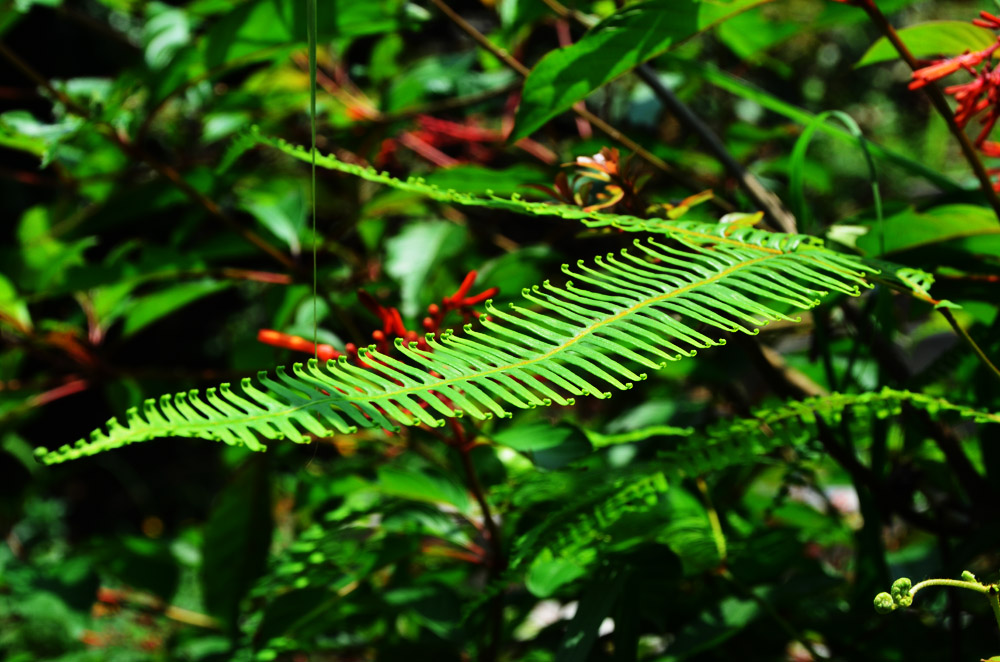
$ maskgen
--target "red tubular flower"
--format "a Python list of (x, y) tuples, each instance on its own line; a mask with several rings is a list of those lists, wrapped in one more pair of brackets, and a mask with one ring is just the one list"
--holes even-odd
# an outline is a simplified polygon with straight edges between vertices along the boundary
[[(382, 306), (369, 292), (358, 289), (358, 300), (381, 321), (381, 328), (374, 330), (371, 335), (378, 353), (388, 355), (392, 352), (394, 338), (402, 339), (406, 344), (415, 343), (421, 351), (432, 351), (423, 335), (414, 330), (406, 329), (398, 308)], [(499, 290), (493, 286), (473, 296), (468, 294), (476, 279), (477, 273), (474, 269), (466, 275), (458, 288), (452, 295), (443, 297), (440, 304), (433, 303), (428, 306), (429, 315), (421, 321), (424, 332), (440, 333), (445, 315), (451, 311), (458, 311), (467, 323), (480, 315), (470, 307), (496, 295)], [(366, 368), (381, 362), (377, 354), (366, 354), (353, 343), (346, 344), (343, 352), (338, 351), (328, 344), (317, 345), (307, 339), (269, 329), (261, 329), (258, 333), (258, 340), (266, 344), (309, 354), (317, 353), (319, 360), (324, 362), (345, 355), (357, 365)]]
[(1000, 158), (1000, 143), (991, 141), (984, 141), (979, 147), (985, 156), (993, 158)]
[(918, 89), (934, 81), (938, 80), (958, 71), (964, 69), (975, 75), (977, 74), (975, 67), (992, 56), (993, 52), (1000, 46), (999, 40), (987, 48), (980, 51), (971, 51), (955, 57), (935, 61), (930, 65), (914, 71), (912, 75), (913, 79), (909, 85), (909, 89)]
[(477, 304), (493, 297), (499, 293), (499, 288), (494, 286), (485, 290), (479, 294), (468, 297), (461, 302), (463, 306), (468, 306)]
[(980, 11), (980, 18), (975, 19), (971, 22), (977, 26), (995, 30), (1000, 30), (1000, 18), (986, 11)]
[(442, 323), (446, 314), (451, 311), (457, 311), (462, 314), (466, 321), (471, 321), (472, 316), (478, 317), (478, 311), (471, 311), (469, 308), (496, 295), (500, 290), (494, 286), (478, 294), (469, 296), (468, 293), (477, 278), (477, 273), (474, 269), (466, 275), (458, 288), (452, 295), (443, 297), (441, 304), (433, 303), (428, 306), (428, 316), (423, 319), (421, 324), (425, 331), (436, 333), (440, 331)]
[(459, 287), (453, 295), (445, 298), (445, 303), (456, 303), (460, 301), (464, 298), (474, 282), (477, 276), (477, 272), (472, 269), (465, 277)]
[(989, 103), (988, 99), (980, 99), (988, 90), (987, 77), (981, 75), (967, 83), (950, 86), (943, 89), (945, 93), (954, 97), (959, 105), (955, 114), (955, 120), (959, 127), (964, 127), (971, 118), (986, 108)]
[(274, 346), (310, 354), (315, 354), (320, 362), (338, 358), (342, 354), (328, 344), (316, 344), (303, 338), (268, 329), (260, 329), (258, 333), (258, 341), (267, 344)]

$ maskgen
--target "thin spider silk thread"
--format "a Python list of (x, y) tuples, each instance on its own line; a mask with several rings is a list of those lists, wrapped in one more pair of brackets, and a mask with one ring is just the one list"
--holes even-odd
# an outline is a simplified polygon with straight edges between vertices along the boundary
[[(312, 260), (313, 282), (312, 300), (313, 306), (313, 325), (314, 357), (318, 362), (318, 261), (317, 257), (318, 249), (318, 239), (316, 219), (316, 103), (317, 89), (317, 27), (316, 23), (317, 5), (316, 0), (306, 0), (307, 6), (307, 21), (310, 81), (310, 119), (311, 141), (311, 167), (310, 200), (312, 223)], [(318, 451), (318, 445), (313, 444), (313, 454), (306, 466), (310, 466)]]
[(311, 140), (311, 171), (310, 200), (312, 219), (312, 260), (313, 282), (312, 300), (313, 306), (313, 322), (314, 358), (318, 359), (318, 268), (317, 264), (318, 238), (316, 227), (316, 108), (317, 86), (317, 27), (316, 23), (317, 5), (316, 0), (307, 0), (307, 21), (310, 81), (310, 118)]

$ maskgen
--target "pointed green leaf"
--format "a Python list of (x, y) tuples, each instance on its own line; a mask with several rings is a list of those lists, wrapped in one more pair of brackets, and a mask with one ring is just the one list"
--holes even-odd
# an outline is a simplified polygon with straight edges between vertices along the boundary
[(412, 500), (433, 503), (447, 503), (454, 506), (462, 513), (468, 513), (471, 505), (467, 490), (452, 477), (440, 473), (413, 469), (405, 469), (395, 466), (383, 466), (378, 471), (378, 486), (383, 493)]
[(876, 223), (866, 226), (867, 232), (856, 239), (856, 247), (868, 255), (880, 255), (880, 242), (884, 241), (886, 255), (957, 238), (1000, 234), (1000, 226), (993, 211), (986, 207), (967, 204), (948, 204), (921, 211), (911, 208), (905, 209), (885, 219), (882, 228)]
[(526, 79), (511, 141), (526, 137), (550, 120), (607, 83), (666, 50), (673, 45), (766, 0), (732, 0), (728, 2), (704, 2), (696, 0), (647, 0), (629, 4), (597, 25), (574, 45), (549, 52), (534, 68)]
[[(965, 21), (931, 21), (896, 30), (896, 32), (915, 58), (928, 58), (936, 56), (955, 56), (965, 52), (985, 49), (996, 41), (996, 36), (991, 30), (973, 25)], [(861, 67), (898, 58), (898, 52), (885, 37), (881, 37), (865, 53), (854, 67)]]
[(587, 574), (587, 569), (571, 560), (560, 558), (553, 558), (549, 551), (545, 550), (530, 566), (525, 581), (527, 590), (537, 597), (545, 598), (554, 594), (560, 587), (573, 581)]

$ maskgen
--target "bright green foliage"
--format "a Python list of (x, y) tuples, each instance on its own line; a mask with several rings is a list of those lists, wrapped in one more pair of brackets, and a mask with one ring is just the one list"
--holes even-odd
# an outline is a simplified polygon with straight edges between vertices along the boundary
[(316, 361), (293, 365), (291, 376), (282, 367), (276, 370), (277, 381), (262, 372), (257, 379), (264, 392), (249, 379), (241, 381), (242, 394), (233, 391), (228, 383), (206, 391), (204, 398), (195, 391), (145, 401), (142, 412), (131, 408), (124, 424), (110, 419), (107, 432), (96, 431), (89, 440), (38, 455), (44, 463), (56, 463), (167, 435), (201, 437), (264, 451), (254, 432), (268, 439), (286, 438), (299, 443), (310, 441), (305, 432), (320, 436), (357, 431), (358, 427), (396, 428), (397, 424), (442, 426), (442, 417), (468, 416), (479, 420), (510, 416), (504, 405), (520, 408), (573, 404), (573, 396), (611, 397), (608, 388), (624, 390), (647, 375), (632, 371), (629, 362), (654, 370), (704, 348), (726, 343), (694, 328), (697, 323), (722, 331), (752, 334), (768, 321), (792, 319), (781, 308), (811, 309), (828, 290), (856, 296), (864, 275), (835, 253), (814, 249), (783, 253), (750, 250), (723, 243), (707, 251), (676, 237), (686, 251), (653, 240), (635, 241), (634, 251), (595, 259), (596, 269), (585, 264), (562, 267), (569, 280), (561, 287), (547, 282), (522, 293), (526, 301), (544, 312), (511, 303), (509, 313), (487, 304), (483, 332), (467, 327), (465, 336), (448, 334), (427, 339), (431, 352), (397, 341), (403, 360), (370, 349), (360, 353), (368, 368), (351, 365), (344, 357), (321, 368)]
[[(899, 37), (916, 58), (929, 58), (937, 56), (956, 56), (968, 51), (980, 50), (991, 45), (994, 40), (994, 35), (990, 30), (973, 25), (966, 21), (929, 21), (898, 30)], [(860, 67), (896, 59), (898, 54), (889, 41), (883, 37), (874, 43), (854, 66)]]
[(695, 0), (646, 0), (619, 10), (592, 28), (585, 37), (572, 46), (551, 52), (537, 64), (526, 80), (513, 138), (527, 137), (553, 117), (566, 110), (595, 90), (679, 42), (756, 5), (765, 0), (734, 0), (724, 3), (702, 2)]
[[(573, 1), (334, 0), (10, 0), (0, 13), (0, 270), (0, 653), (13, 662), (257, 662), (295, 660), (626, 662), (951, 659), (986, 659), (996, 652), (997, 580), (1000, 379), (988, 362), (1000, 354), (1000, 227), (995, 209), (925, 90), (908, 90), (904, 67), (858, 2), (726, 0)], [(988, 46), (999, 31), (971, 25), (976, 10), (926, 1), (878, 0), (875, 4), (919, 57), (934, 59)], [(944, 603), (925, 586), (958, 587), (987, 595)], [(943, 85), (962, 85), (970, 70), (960, 67)], [(968, 567), (961, 580), (924, 580)], [(980, 145), (987, 170), (996, 145)]]

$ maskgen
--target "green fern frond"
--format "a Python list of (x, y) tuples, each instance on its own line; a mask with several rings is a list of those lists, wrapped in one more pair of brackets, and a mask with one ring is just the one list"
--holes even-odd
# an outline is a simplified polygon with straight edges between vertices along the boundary
[[(627, 231), (673, 235), (697, 244), (726, 244), (771, 253), (791, 252), (803, 248), (820, 248), (823, 240), (811, 236), (775, 233), (748, 227), (734, 228), (730, 225), (682, 220), (646, 219), (631, 216), (585, 211), (578, 207), (562, 204), (526, 201), (515, 195), (511, 199), (492, 195), (481, 196), (438, 187), (427, 183), (421, 178), (412, 177), (404, 181), (372, 168), (344, 162), (331, 155), (317, 155), (316, 164), (321, 167), (345, 173), (399, 190), (415, 193), (434, 200), (466, 206), (474, 206), (505, 210), (521, 214), (554, 216), (579, 221), (590, 228), (613, 227)], [(311, 151), (276, 138), (261, 135), (256, 125), (236, 141), (240, 149), (251, 143), (269, 146), (303, 162), (311, 162)]]
[(595, 540), (605, 534), (609, 526), (627, 513), (644, 511), (657, 505), (660, 495), (668, 489), (668, 483), (662, 472), (654, 472), (631, 479), (621, 479), (605, 489), (598, 489), (584, 501), (579, 501), (572, 505), (572, 510), (565, 510), (551, 516), (516, 541), (510, 563), (512, 569), (517, 568), (523, 561), (534, 558), (540, 549), (550, 548), (554, 556), (573, 557), (586, 548), (592, 547)]
[(466, 415), (476, 419), (510, 416), (506, 407), (526, 408), (573, 403), (576, 396), (610, 397), (609, 389), (625, 390), (647, 376), (629, 366), (653, 369), (726, 341), (697, 329), (754, 334), (771, 320), (796, 320), (780, 311), (784, 308), (811, 309), (828, 290), (857, 296), (864, 276), (835, 254), (820, 250), (768, 255), (731, 245), (703, 247), (688, 243), (685, 250), (651, 240), (634, 242), (635, 251), (595, 259), (594, 268), (581, 261), (576, 267), (562, 266), (570, 280), (560, 287), (548, 282), (523, 291), (525, 302), (502, 311), (487, 301), (482, 331), (467, 326), (465, 335), (426, 336), (431, 352), (397, 341), (398, 359), (369, 348), (358, 352), (367, 367), (356, 366), (343, 359), (320, 366), (315, 360), (276, 370), (276, 378), (260, 372), (257, 383), (244, 378), (240, 394), (225, 384), (199, 395), (197, 391), (165, 396), (128, 411), (124, 424), (114, 419), (75, 446), (40, 452), (40, 460), (51, 464), (158, 437), (175, 436), (207, 438), (259, 450), (266, 448), (257, 436), (303, 443), (334, 432), (349, 433), (360, 427), (397, 429), (397, 425), (444, 425), (444, 419)]
[(868, 413), (884, 418), (900, 414), (904, 404), (926, 411), (933, 415), (951, 413), (978, 423), (1000, 423), (1000, 413), (994, 413), (952, 403), (946, 399), (908, 391), (897, 390), (886, 387), (880, 391), (855, 394), (836, 393), (787, 403), (777, 407), (760, 410), (754, 416), (717, 425), (705, 435), (687, 437), (673, 450), (660, 452), (659, 456), (676, 469), (691, 475), (700, 475), (737, 465), (754, 462), (763, 455), (782, 445), (798, 446), (814, 438), (814, 423), (821, 418), (830, 424), (837, 424), (848, 409), (856, 413)]
[[(510, 198), (491, 195), (482, 196), (441, 188), (414, 177), (404, 181), (372, 168), (344, 162), (331, 155), (317, 155), (316, 165), (338, 171), (399, 190), (415, 193), (434, 200), (461, 205), (500, 209), (521, 214), (553, 216), (577, 221), (589, 228), (610, 228), (637, 233), (664, 234), (697, 245), (721, 244), (739, 247), (764, 254), (777, 254), (795, 252), (822, 252), (831, 260), (833, 255), (848, 269), (875, 274), (885, 270), (887, 283), (931, 303), (939, 303), (926, 292), (930, 284), (927, 273), (886, 262), (863, 259), (857, 256), (835, 253), (824, 248), (822, 239), (810, 235), (775, 233), (748, 226), (735, 227), (730, 224), (656, 218), (646, 219), (632, 216), (588, 211), (570, 205), (527, 201), (516, 195)], [(240, 154), (251, 145), (266, 145), (304, 162), (311, 162), (311, 151), (280, 139), (264, 136), (255, 125), (235, 141), (232, 152)]]

